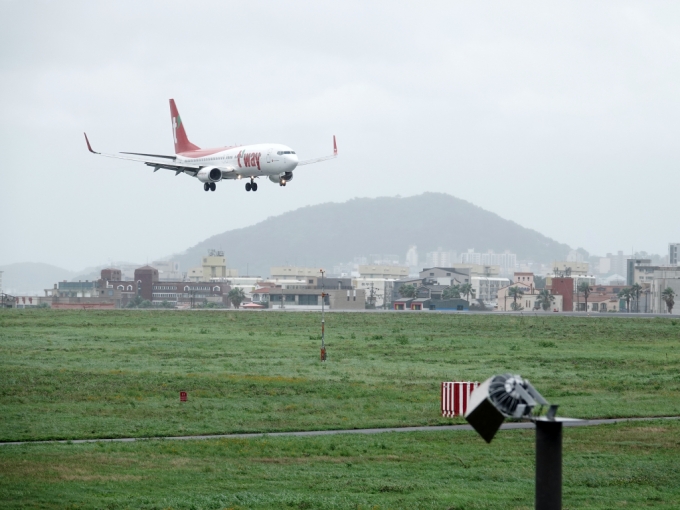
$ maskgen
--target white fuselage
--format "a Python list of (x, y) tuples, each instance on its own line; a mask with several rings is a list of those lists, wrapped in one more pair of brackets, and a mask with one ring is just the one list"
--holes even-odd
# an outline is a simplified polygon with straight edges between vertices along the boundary
[(333, 135), (333, 154), (313, 159), (299, 160), (297, 154), (287, 146), (280, 144), (258, 144), (207, 149), (202, 149), (188, 140), (184, 123), (173, 99), (169, 99), (174, 147), (174, 155), (141, 153), (142, 152), (101, 153), (93, 150), (86, 134), (84, 134), (88, 151), (106, 157), (140, 162), (156, 171), (163, 169), (175, 172), (176, 176), (183, 173), (196, 178), (203, 186), (204, 191), (216, 191), (216, 184), (222, 180), (249, 179), (245, 186), (246, 191), (257, 191), (259, 185), (254, 180), (264, 175), (270, 181), (283, 187), (293, 179), (293, 172), (297, 167), (337, 158), (337, 143)]
[(176, 155), (176, 163), (198, 165), (202, 167), (214, 167), (222, 170), (224, 178), (236, 178), (280, 175), (294, 170), (298, 164), (298, 158), (295, 152), (287, 146), (280, 144), (256, 144), (250, 145), (217, 149), (202, 149), (180, 153)]

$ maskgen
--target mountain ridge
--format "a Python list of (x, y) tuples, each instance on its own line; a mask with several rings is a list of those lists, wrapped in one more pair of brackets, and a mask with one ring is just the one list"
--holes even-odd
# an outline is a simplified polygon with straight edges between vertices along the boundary
[(69, 280), (78, 273), (60, 267), (49, 264), (36, 262), (21, 262), (0, 266), (0, 271), (3, 271), (2, 280), (2, 286), (3, 292), (10, 294), (21, 294), (26, 293), (40, 295), (44, 295), (44, 290), (52, 288), (55, 283), (65, 280)]
[[(376, 254), (397, 254), (402, 261), (410, 244), (417, 244), (422, 267), (426, 252), (441, 248), (460, 252), (472, 248), (481, 252), (491, 249), (498, 253), (508, 249), (522, 259), (546, 262), (563, 259), (570, 247), (464, 200), (442, 193), (426, 193), (409, 197), (354, 198), (345, 202), (331, 202), (299, 208), (264, 220), (254, 225), (217, 234), (169, 258), (180, 262), (183, 273), (198, 265), (209, 248), (224, 249), (229, 267), (238, 269), (240, 274), (268, 276), (271, 266), (298, 265), (332, 269), (333, 265), (352, 261), (354, 257)], [(102, 266), (92, 266), (79, 271), (70, 271), (50, 264), (27, 262), (0, 266), (3, 273), (3, 290), (7, 292), (43, 294), (43, 290), (62, 280), (97, 279)]]
[(433, 251), (439, 247), (460, 252), (473, 248), (481, 253), (490, 250), (500, 253), (506, 250), (516, 253), (518, 258), (543, 262), (564, 259), (570, 247), (464, 200), (442, 193), (430, 192), (410, 197), (355, 198), (342, 203), (332, 202), (302, 207), (264, 220), (252, 226), (231, 230), (212, 236), (180, 253), (172, 256), (173, 260), (179, 260), (183, 271), (198, 265), (208, 249), (223, 249), (229, 267), (238, 269), (241, 275), (247, 272), (253, 275), (267, 276), (271, 266), (296, 265), (331, 268), (335, 264), (352, 261), (354, 257), (372, 254), (398, 254), (402, 260), (410, 244), (416, 245), (422, 261), (426, 252)]

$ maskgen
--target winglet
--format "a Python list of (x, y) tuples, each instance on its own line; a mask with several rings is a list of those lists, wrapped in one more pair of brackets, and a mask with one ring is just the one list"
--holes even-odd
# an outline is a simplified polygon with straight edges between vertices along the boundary
[(337, 147), (335, 134), (334, 136), (333, 134), (334, 155), (335, 156), (337, 156), (338, 152)]
[(88, 138), (85, 132), (84, 134), (86, 141), (88, 149), (91, 153), (97, 154), (101, 154), (99, 153), (94, 151), (91, 146)]

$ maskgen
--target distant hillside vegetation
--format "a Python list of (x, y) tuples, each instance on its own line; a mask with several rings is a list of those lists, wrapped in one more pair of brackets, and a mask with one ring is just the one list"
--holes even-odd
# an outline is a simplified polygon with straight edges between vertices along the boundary
[(44, 289), (52, 288), (55, 283), (64, 280), (69, 280), (74, 274), (74, 272), (58, 267), (52, 265), (41, 263), (32, 263), (18, 263), (0, 266), (0, 271), (3, 271), (2, 284), (3, 292), (11, 294), (33, 294), (44, 295)]
[(331, 269), (333, 264), (351, 261), (354, 257), (375, 254), (397, 254), (402, 261), (410, 244), (417, 245), (420, 258), (424, 262), (426, 252), (435, 250), (439, 247), (460, 252), (472, 247), (477, 251), (493, 250), (499, 253), (507, 249), (517, 254), (519, 259), (528, 259), (547, 262), (564, 258), (570, 248), (535, 231), (521, 226), (463, 200), (442, 193), (426, 193), (421, 195), (407, 198), (393, 197), (354, 199), (344, 203), (329, 203), (301, 208), (263, 221), (250, 227), (228, 231), (209, 238), (174, 258), (180, 260), (183, 271), (200, 264), (201, 257), (211, 248), (223, 249), (230, 267), (238, 269), (241, 275), (247, 274), (266, 276), (273, 265), (301, 265)]

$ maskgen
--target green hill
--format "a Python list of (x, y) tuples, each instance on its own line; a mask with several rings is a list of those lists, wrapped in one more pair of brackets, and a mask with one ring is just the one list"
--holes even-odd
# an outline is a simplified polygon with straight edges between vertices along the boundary
[(305, 207), (270, 218), (250, 227), (228, 231), (208, 238), (173, 258), (180, 260), (183, 270), (200, 264), (200, 259), (210, 248), (223, 249), (230, 267), (237, 268), (241, 274), (268, 275), (270, 267), (276, 265), (300, 265), (331, 268), (333, 264), (351, 261), (354, 257), (375, 254), (397, 254), (402, 262), (409, 245), (416, 244), (422, 260), (426, 252), (435, 250), (439, 247), (460, 252), (472, 248), (478, 251), (493, 250), (497, 252), (508, 250), (517, 254), (518, 258), (546, 262), (564, 258), (570, 248), (535, 231), (521, 226), (463, 200), (441, 193), (426, 193), (421, 195), (404, 198), (399, 197), (361, 198), (342, 203), (328, 203)]

